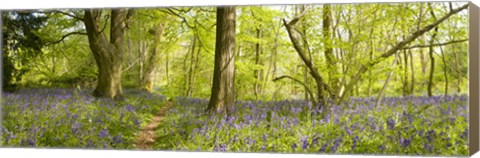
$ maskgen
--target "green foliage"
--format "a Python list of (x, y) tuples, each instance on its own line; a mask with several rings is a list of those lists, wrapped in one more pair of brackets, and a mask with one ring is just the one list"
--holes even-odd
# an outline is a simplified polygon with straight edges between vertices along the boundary
[(4, 31), (2, 41), (3, 51), (2, 56), (3, 60), (2, 64), (3, 70), (2, 79), (3, 91), (15, 91), (17, 82), (21, 79), (23, 74), (30, 70), (28, 67), (22, 66), (32, 58), (36, 57), (40, 52), (45, 43), (40, 38), (36, 31), (44, 27), (47, 17), (43, 15), (29, 12), (21, 12), (14, 11), (10, 12), (6, 12), (2, 14), (3, 25), (2, 26)]

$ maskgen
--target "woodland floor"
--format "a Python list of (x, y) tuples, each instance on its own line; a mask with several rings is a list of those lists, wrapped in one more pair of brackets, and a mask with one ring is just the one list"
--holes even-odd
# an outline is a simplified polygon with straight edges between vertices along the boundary
[(160, 109), (152, 118), (150, 123), (140, 129), (142, 130), (137, 135), (135, 146), (138, 149), (146, 150), (150, 150), (152, 149), (154, 144), (157, 137), (155, 133), (155, 130), (157, 130), (167, 111), (171, 108), (172, 104), (170, 101), (166, 101), (166, 102), (165, 106)]

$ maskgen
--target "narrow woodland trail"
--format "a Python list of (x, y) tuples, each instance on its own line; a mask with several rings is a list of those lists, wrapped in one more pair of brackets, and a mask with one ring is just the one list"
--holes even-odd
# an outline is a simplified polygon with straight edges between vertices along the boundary
[(168, 110), (172, 107), (172, 105), (171, 101), (166, 101), (165, 106), (160, 109), (158, 113), (154, 116), (149, 124), (141, 128), (141, 130), (136, 139), (135, 146), (137, 149), (141, 149), (146, 150), (152, 149), (152, 145), (153, 146), (156, 139), (156, 137), (155, 132), (161, 122), (167, 111)]

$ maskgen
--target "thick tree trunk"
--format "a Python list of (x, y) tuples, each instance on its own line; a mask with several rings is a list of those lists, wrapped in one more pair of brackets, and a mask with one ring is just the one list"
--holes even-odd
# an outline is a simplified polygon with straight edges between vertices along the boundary
[(210, 101), (208, 105), (207, 111), (225, 112), (224, 113), (229, 115), (234, 105), (235, 98), (234, 79), (235, 65), (234, 67), (235, 45), (236, 42), (235, 37), (235, 25), (236, 11), (235, 7), (231, 6), (226, 6), (224, 7), (217, 7), (216, 43), (215, 50), (214, 77), (213, 78), (212, 91)]
[(124, 9), (116, 9), (111, 11), (110, 37), (110, 41), (108, 41), (100, 23), (101, 11), (97, 10), (85, 10), (84, 22), (88, 37), (90, 48), (95, 58), (99, 72), (97, 86), (94, 91), (93, 95), (97, 97), (118, 98), (123, 98), (123, 92), (121, 82), (122, 67), (124, 51), (124, 36), (126, 28), (126, 23), (128, 19), (127, 14), (128, 10)]

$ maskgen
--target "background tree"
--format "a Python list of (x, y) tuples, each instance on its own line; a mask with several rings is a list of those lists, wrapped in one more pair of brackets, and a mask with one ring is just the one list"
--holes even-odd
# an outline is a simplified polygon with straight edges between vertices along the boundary
[(47, 17), (41, 14), (32, 12), (13, 11), (11, 12), (6, 12), (2, 14), (3, 26), (2, 30), (4, 30), (2, 39), (3, 45), (3, 52), (2, 56), (3, 60), (2, 65), (3, 70), (2, 77), (2, 85), (4, 91), (15, 91), (16, 83), (20, 81), (23, 74), (25, 74), (30, 68), (24, 65), (31, 59), (40, 54), (45, 43), (35, 32), (44, 27)]

